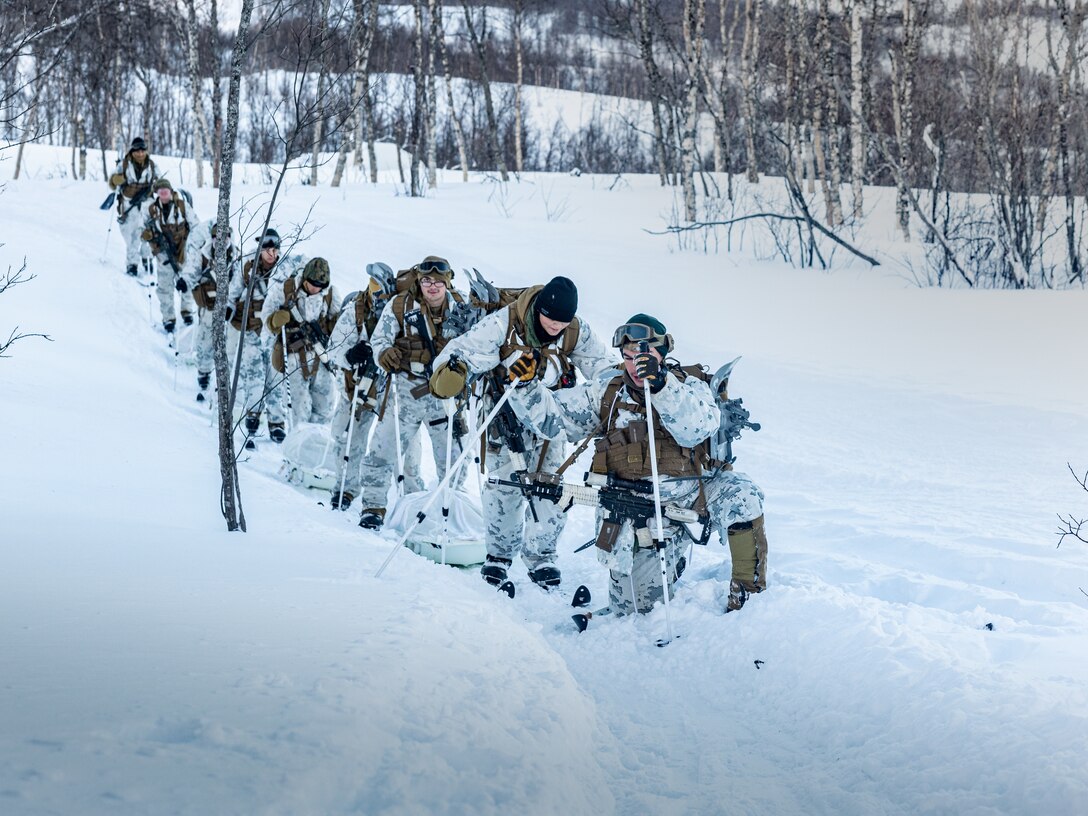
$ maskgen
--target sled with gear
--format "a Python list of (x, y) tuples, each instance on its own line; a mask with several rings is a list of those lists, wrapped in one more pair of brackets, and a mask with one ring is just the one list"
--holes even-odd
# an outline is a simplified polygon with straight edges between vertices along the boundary
[(283, 444), (283, 462), (281, 466), (281, 473), (289, 483), (310, 489), (333, 490), (337, 485), (335, 454), (328, 426), (314, 423), (299, 423), (291, 430)]
[(448, 516), (441, 513), (426, 515), (422, 522), (418, 522), (418, 516), (432, 496), (428, 490), (410, 493), (398, 499), (383, 526), (399, 538), (409, 531), (404, 545), (414, 552), (440, 564), (455, 566), (469, 566), (484, 563), (486, 553), (484, 538), (485, 524), (480, 506), (477, 500), (460, 490), (450, 490), (449, 495)]

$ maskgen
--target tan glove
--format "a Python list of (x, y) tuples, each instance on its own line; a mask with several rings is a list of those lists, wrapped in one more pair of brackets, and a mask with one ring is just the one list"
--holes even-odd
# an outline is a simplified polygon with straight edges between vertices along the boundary
[(535, 349), (525, 353), (511, 364), (508, 369), (509, 377), (511, 381), (519, 381), (523, 383), (531, 382), (536, 376), (540, 352)]
[(281, 309), (272, 313), (268, 319), (268, 326), (273, 332), (277, 332), (289, 323), (291, 319), (290, 311)]
[(141, 239), (149, 242), (153, 239), (153, 232), (149, 229), (144, 229), (141, 234)]
[(453, 397), (461, 393), (465, 386), (467, 375), (467, 367), (459, 358), (454, 357), (438, 367), (433, 374), (429, 383), (432, 395), (440, 399), (445, 399)]
[(121, 185), (125, 183), (125, 175), (121, 173), (115, 173), (110, 176), (109, 181), (110, 188), (114, 189)]
[(387, 372), (394, 372), (400, 369), (403, 359), (403, 355), (401, 350), (395, 346), (391, 346), (379, 355), (378, 361), (380, 366)]

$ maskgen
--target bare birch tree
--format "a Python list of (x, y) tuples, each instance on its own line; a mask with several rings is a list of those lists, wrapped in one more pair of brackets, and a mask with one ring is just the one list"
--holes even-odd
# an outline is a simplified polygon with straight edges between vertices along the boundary
[(469, 161), (465, 136), (459, 113), (456, 106), (453, 91), (452, 74), (448, 52), (445, 43), (443, 12), (443, 5), (442, 0), (428, 0), (433, 25), (438, 26), (437, 41), (443, 68), (443, 74), (446, 91), (448, 114), (453, 128), (459, 156), (463, 182), (469, 182)]
[(683, 30), (686, 64), (684, 121), (682, 130), (681, 151), (682, 185), (686, 220), (694, 222), (697, 218), (697, 201), (694, 177), (697, 161), (697, 134), (699, 107), (699, 86), (704, 48), (705, 0), (684, 0)]
[[(183, 32), (187, 46), (187, 65), (193, 115), (195, 126), (193, 130), (193, 156), (196, 166), (196, 184), (198, 188), (204, 187), (204, 160), (207, 153), (208, 138), (208, 127), (203, 105), (203, 91), (199, 68), (198, 23), (195, 0), (185, 0), (186, 10), (185, 23)], [(179, 28), (182, 24), (180, 12), (177, 17)]]
[(914, 123), (914, 93), (915, 73), (922, 40), (924, 35), (930, 0), (903, 0), (901, 41), (898, 48), (892, 48), (889, 55), (892, 78), (892, 107), (895, 136), (902, 172), (897, 183), (896, 216), (904, 240), (910, 241), (910, 197), (905, 185), (913, 184), (915, 164), (913, 157)]
[(743, 92), (743, 110), (745, 133), (745, 144), (747, 179), (750, 183), (758, 183), (760, 179), (756, 141), (758, 118), (757, 97), (760, 45), (760, 28), (762, 5), (762, 0), (745, 0), (745, 24), (741, 63), (741, 80)]
[(490, 165), (498, 170), (502, 181), (509, 181), (509, 175), (498, 140), (499, 129), (493, 101), (490, 77), (490, 72), (485, 43), (487, 35), (486, 22), (486, 7), (483, 12), (483, 24), (478, 32), (468, 0), (461, 0), (467, 28), (480, 72), (480, 82), (484, 94), (485, 110), (488, 127), (487, 142)]

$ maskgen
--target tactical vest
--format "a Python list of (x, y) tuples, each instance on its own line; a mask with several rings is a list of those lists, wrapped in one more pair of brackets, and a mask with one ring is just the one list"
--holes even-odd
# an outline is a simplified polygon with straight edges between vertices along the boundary
[[(451, 338), (442, 336), (441, 327), (449, 313), (444, 302), (442, 317), (436, 322), (428, 305), (423, 301), (418, 299), (416, 290), (412, 289), (397, 295), (389, 304), (398, 322), (398, 334), (393, 344), (402, 351), (402, 360), (398, 371), (418, 376), (418, 372), (412, 372), (411, 363), (415, 362), (425, 366), (432, 362), (432, 358), (422, 337), (413, 330), (409, 332), (404, 320), (405, 313), (418, 307), (424, 315), (436, 353), (440, 353)], [(447, 289), (457, 304), (463, 302), (463, 298), (457, 290)]]
[(131, 150), (122, 159), (121, 174), (125, 176), (126, 180), (120, 187), (121, 194), (118, 198), (118, 207), (119, 213), (123, 212), (122, 207), (122, 196), (126, 199), (130, 199), (143, 189), (149, 187), (157, 175), (157, 169), (153, 161), (148, 157), (144, 166), (144, 170), (139, 170), (136, 174), (138, 179), (146, 169), (148, 174), (146, 182), (133, 181), (127, 182), (129, 165), (136, 166), (131, 160)]
[[(273, 368), (281, 373), (285, 372), (283, 341), (284, 335), (288, 336), (288, 353), (298, 354), (300, 361), (300, 368), (303, 378), (308, 380), (315, 376), (320, 366), (320, 360), (314, 355), (312, 361), (305, 341), (299, 337), (291, 339), (292, 334), (297, 335), (301, 324), (296, 319), (292, 311), (290, 321), (284, 326), (284, 330), (276, 335), (272, 356)], [(316, 321), (326, 335), (330, 335), (335, 324), (335, 320), (332, 316), (332, 287), (328, 286), (323, 296), (325, 304), (324, 314)], [(283, 284), (284, 302), (281, 308), (290, 312), (299, 299), (298, 286), (294, 277), (289, 277)]]
[[(607, 386), (600, 405), (600, 437), (596, 442), (590, 471), (599, 474), (611, 474), (623, 479), (636, 480), (650, 478), (652, 474), (648, 429), (643, 394), (630, 388), (623, 390), (629, 382), (625, 372), (620, 372)], [(659, 414), (655, 411), (653, 417), (658, 473), (675, 477), (694, 477), (721, 464), (710, 459), (709, 438), (692, 448), (682, 447), (661, 423)], [(700, 366), (678, 367), (669, 368), (670, 374), (683, 382), (689, 375), (707, 381), (707, 375)], [(642, 418), (631, 420), (624, 428), (617, 428), (615, 423), (621, 408)]]
[[(183, 197), (174, 191), (171, 202), (175, 208), (171, 214), (169, 223), (163, 218), (162, 207), (157, 200), (150, 205), (148, 212), (150, 218), (158, 222), (161, 229), (173, 240), (176, 251), (175, 261), (180, 265), (184, 263), (186, 243), (189, 232), (185, 203)], [(165, 247), (156, 248), (153, 243), (153, 248), (157, 252), (165, 251)]]
[[(367, 338), (371, 335), (377, 320), (369, 292), (364, 290), (357, 293), (355, 299), (355, 328), (361, 337), (365, 331)], [(377, 400), (378, 380), (376, 377), (366, 395), (360, 394), (362, 404), (356, 408), (356, 420), (361, 419), (362, 410), (377, 410)], [(355, 393), (356, 381), (354, 375), (354, 368), (342, 369), (344, 380), (344, 386), (347, 399), (351, 400)]]
[[(243, 297), (236, 300), (233, 308), (233, 312), (230, 324), (239, 331), (243, 331), (241, 324), (245, 299), (244, 293), (248, 291), (250, 279), (250, 273), (255, 261), (251, 259), (244, 263), (242, 273), (243, 289)], [(259, 316), (263, 306), (264, 300), (263, 296), (259, 299), (255, 296), (251, 303), (246, 327), (246, 331), (251, 331), (259, 334), (262, 329), (262, 323)], [(257, 271), (267, 278), (271, 274), (271, 270), (265, 272)], [(256, 296), (257, 287), (253, 289)]]
[[(505, 340), (500, 346), (499, 353), (500, 360), (507, 360), (514, 352), (523, 353), (534, 351), (532, 347), (518, 340), (527, 336), (526, 322), (531, 319), (530, 312), (533, 301), (538, 293), (543, 289), (543, 284), (523, 289), (516, 300), (509, 306), (508, 313), (509, 320)], [(580, 337), (580, 320), (575, 316), (568, 326), (563, 330), (558, 343), (549, 343), (538, 350), (546, 360), (555, 360), (564, 381), (568, 376), (573, 384), (574, 368), (570, 358)], [(541, 374), (546, 370), (546, 366), (542, 365), (538, 367)]]

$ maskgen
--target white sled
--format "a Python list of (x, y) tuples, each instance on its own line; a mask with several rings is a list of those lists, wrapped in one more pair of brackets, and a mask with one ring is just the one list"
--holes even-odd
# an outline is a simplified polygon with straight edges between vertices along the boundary
[[(454, 566), (466, 566), (483, 563), (486, 553), (483, 537), (485, 528), (481, 509), (474, 499), (460, 491), (450, 491), (450, 514), (445, 524), (440, 501), (432, 506), (425, 519), (415, 527), (405, 544), (416, 553), (436, 562)], [(384, 523), (383, 533), (398, 538), (417, 520), (418, 514), (432, 494), (423, 491), (407, 494), (398, 501)], [(446, 539), (444, 561), (442, 542)]]
[(336, 468), (334, 460), (336, 453), (330, 439), (328, 426), (314, 423), (300, 423), (293, 428), (282, 444), (283, 458), (281, 473), (289, 483), (303, 487), (332, 491), (336, 486)]

